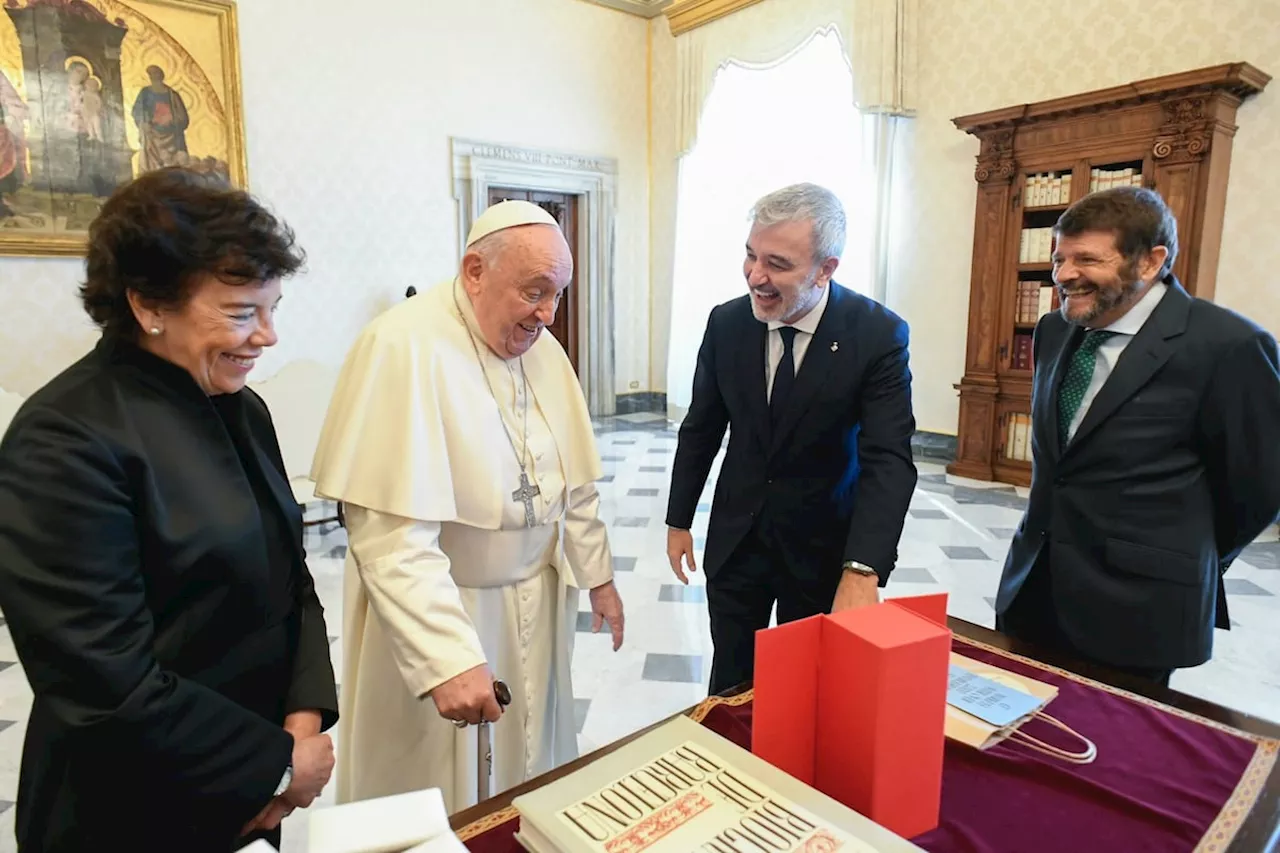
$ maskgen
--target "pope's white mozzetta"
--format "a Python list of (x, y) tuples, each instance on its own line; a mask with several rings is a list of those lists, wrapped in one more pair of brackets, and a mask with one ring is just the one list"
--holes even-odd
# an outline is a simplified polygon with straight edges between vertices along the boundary
[[(513, 702), (492, 729), (495, 794), (577, 756), (570, 670), (579, 589), (594, 589), (612, 580), (612, 562), (595, 484), (602, 472), (584, 396), (564, 350), (546, 330), (520, 358), (499, 358), (486, 344), (462, 280), (451, 280), (405, 301), (377, 318), (363, 331), (347, 357), (326, 418), (312, 470), (318, 494), (344, 504), (349, 540), (344, 586), (344, 628), (336, 793), (339, 804), (438, 786), (450, 814), (475, 802), (476, 734), (442, 719), (428, 693), (447, 681), (485, 662), (511, 689)], [(467, 246), (503, 228), (556, 222), (540, 208), (524, 202), (507, 202), (491, 208), (473, 227)], [(530, 486), (517, 497), (524, 473)]]

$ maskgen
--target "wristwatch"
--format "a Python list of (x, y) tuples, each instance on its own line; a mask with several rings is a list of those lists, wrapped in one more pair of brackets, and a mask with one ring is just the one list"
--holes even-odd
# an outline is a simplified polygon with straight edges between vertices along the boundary
[(292, 762), (290, 761), (273, 795), (273, 797), (277, 797), (281, 796), (288, 790), (291, 785), (293, 776), (293, 769)]
[(843, 571), (854, 574), (866, 576), (873, 576), (878, 578), (878, 573), (870, 567), (857, 561), (846, 561), (843, 565)]

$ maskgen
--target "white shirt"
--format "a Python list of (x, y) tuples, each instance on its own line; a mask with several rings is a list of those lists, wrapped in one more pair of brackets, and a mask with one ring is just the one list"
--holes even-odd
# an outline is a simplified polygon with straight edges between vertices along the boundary
[(792, 349), (795, 370), (798, 374), (805, 353), (816, 331), (828, 301), (831, 285), (830, 282), (822, 288), (822, 294), (818, 303), (810, 312), (792, 324), (788, 324), (781, 321), (769, 321), (768, 326), (769, 330), (766, 337), (766, 379), (767, 397), (771, 399), (773, 381), (785, 349), (779, 329), (788, 325), (797, 330)]
[(1162, 281), (1154, 284), (1132, 308), (1116, 321), (1102, 329), (1116, 334), (1101, 344), (1095, 354), (1094, 370), (1081, 404), (1068, 428), (1068, 441), (1074, 436), (1087, 413), (1092, 402), (1113, 371), (1122, 353), (1152, 314), (1167, 291), (1167, 284)]

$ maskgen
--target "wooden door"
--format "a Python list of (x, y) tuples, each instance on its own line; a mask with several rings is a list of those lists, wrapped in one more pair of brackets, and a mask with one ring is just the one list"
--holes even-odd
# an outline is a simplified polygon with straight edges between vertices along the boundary
[(488, 203), (492, 205), (507, 200), (526, 200), (538, 205), (551, 214), (558, 222), (564, 234), (573, 258), (573, 275), (563, 294), (553, 322), (547, 329), (560, 342), (567, 354), (576, 374), (579, 364), (576, 295), (579, 271), (578, 244), (578, 195), (498, 187), (490, 187)]

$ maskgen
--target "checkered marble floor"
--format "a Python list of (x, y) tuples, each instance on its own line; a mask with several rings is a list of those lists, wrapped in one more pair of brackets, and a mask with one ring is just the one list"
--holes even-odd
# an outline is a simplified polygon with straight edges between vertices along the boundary
[[(665, 508), (676, 434), (664, 417), (651, 414), (628, 414), (597, 422), (597, 435), (606, 473), (600, 486), (603, 516), (609, 525), (617, 582), (628, 614), (625, 647), (613, 653), (607, 633), (591, 634), (589, 614), (579, 614), (573, 672), (580, 749), (587, 752), (704, 699), (711, 653), (703, 575), (696, 573), (686, 588), (672, 577), (665, 555)], [(1004, 555), (1025, 503), (1025, 490), (951, 477), (940, 464), (919, 460), (920, 477), (899, 550), (899, 564), (885, 592), (888, 597), (947, 591), (950, 614), (990, 627), (995, 623), (992, 605)], [(1233, 567), (1226, 582), (1234, 629), (1218, 632), (1214, 660), (1200, 668), (1175, 672), (1172, 687), (1250, 713), (1280, 721), (1280, 636), (1273, 627), (1280, 618), (1280, 543), (1274, 530), (1263, 535)], [(0, 629), (0, 853), (14, 850), (12, 801), (16, 796), (20, 753), (32, 697), (6, 631)], [(335, 671), (341, 673), (341, 578), (346, 549), (344, 532), (332, 526), (308, 528), (307, 545), (310, 566), (327, 613)], [(306, 820), (295, 817), (285, 823), (284, 852), (302, 853)], [(695, 542), (701, 547), (709, 516), (711, 484), (695, 519)], [(331, 788), (313, 808), (331, 804)]]

